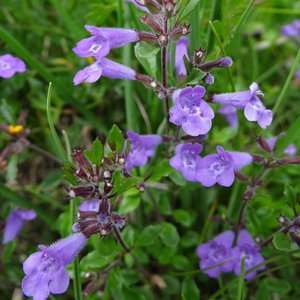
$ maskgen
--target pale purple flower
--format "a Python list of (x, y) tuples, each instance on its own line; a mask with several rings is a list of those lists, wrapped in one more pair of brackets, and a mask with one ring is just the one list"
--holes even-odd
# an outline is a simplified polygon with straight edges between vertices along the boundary
[(133, 3), (136, 7), (146, 12), (148, 12), (148, 10), (145, 6), (140, 4), (138, 0), (124, 0), (127, 2)]
[(75, 257), (81, 250), (86, 245), (87, 239), (83, 233), (76, 233), (64, 239), (60, 240), (48, 247), (41, 245), (39, 247), (41, 251), (32, 254), (24, 261), (23, 266), (24, 273), (26, 274), (22, 282), (22, 289), (24, 294), (29, 297), (33, 297), (34, 300), (44, 300), (48, 297), (50, 293), (55, 294), (60, 294), (65, 292), (68, 287), (70, 278), (65, 268), (66, 265), (70, 264)]
[(295, 77), (298, 78), (300, 78), (300, 69), (297, 69), (295, 73)]
[(200, 259), (200, 269), (205, 269), (217, 264), (221, 264), (208, 270), (204, 271), (204, 273), (213, 278), (215, 278), (219, 276), (221, 272), (231, 272), (233, 269), (233, 264), (231, 256), (231, 249), (234, 239), (234, 231), (229, 230), (222, 233), (217, 236), (212, 240), (206, 243), (199, 245), (197, 249), (197, 254)]
[(185, 79), (187, 75), (187, 71), (184, 60), (184, 56), (186, 58), (189, 63), (190, 60), (188, 54), (188, 50), (187, 48), (189, 43), (189, 39), (185, 37), (181, 37), (177, 42), (176, 46), (175, 59), (175, 67), (176, 73), (179, 78), (180, 82), (181, 81)]
[(99, 207), (100, 203), (99, 199), (93, 199), (95, 200), (86, 201), (82, 202), (78, 207), (78, 210), (81, 211), (90, 211), (97, 212), (99, 211)]
[(170, 159), (170, 165), (175, 169), (180, 171), (183, 177), (187, 180), (192, 182), (196, 182), (197, 178), (198, 166), (201, 159), (199, 155), (202, 150), (202, 145), (197, 143), (188, 143), (184, 144), (180, 144), (176, 146), (175, 152), (175, 156)]
[(121, 47), (130, 43), (135, 42), (140, 40), (138, 32), (129, 29), (113, 28), (104, 28), (87, 25), (84, 26), (93, 36), (82, 40), (78, 42), (75, 48), (73, 48), (74, 53), (81, 57), (86, 57), (93, 56), (97, 58), (97, 59), (106, 56), (110, 51), (110, 49), (117, 48)]
[(212, 109), (202, 98), (205, 93), (205, 88), (199, 85), (194, 88), (190, 87), (187, 87), (183, 89), (176, 90), (172, 95), (174, 103), (173, 107), (170, 111), (170, 122), (182, 127), (182, 128), (188, 135), (195, 136), (206, 134), (210, 130), (212, 125), (212, 121), (211, 121), (214, 117), (214, 113)]
[(202, 80), (203, 82), (210, 85), (214, 83), (214, 76), (212, 74), (208, 73), (207, 73)]
[(136, 72), (130, 68), (118, 63), (112, 61), (105, 58), (101, 58), (89, 66), (79, 71), (75, 76), (73, 81), (76, 86), (84, 81), (85, 82), (92, 83), (96, 81), (102, 76), (113, 78), (133, 80), (136, 80)]
[(197, 180), (204, 186), (209, 187), (217, 183), (222, 186), (228, 187), (232, 185), (235, 177), (234, 172), (251, 163), (253, 159), (251, 155), (247, 153), (239, 152), (235, 152), (225, 151), (222, 146), (217, 146), (217, 154), (211, 154), (204, 157), (200, 160), (199, 164), (199, 168)]
[[(239, 277), (241, 270), (241, 266), (243, 255), (245, 258), (245, 272), (252, 268), (264, 262), (264, 258), (260, 253), (260, 248), (256, 245), (251, 236), (244, 228), (239, 233), (237, 241), (237, 246), (232, 249), (232, 258), (234, 265), (233, 269), (235, 274)], [(262, 270), (266, 267), (262, 266), (256, 270), (249, 273), (245, 275), (245, 279), (249, 280), (255, 277), (257, 273), (257, 271)]]
[(0, 56), (0, 77), (6, 78), (10, 78), (17, 72), (25, 72), (26, 70), (26, 66), (24, 62), (20, 59), (16, 57), (14, 57), (10, 54), (7, 54)]
[(154, 154), (154, 150), (153, 148), (159, 145), (162, 141), (162, 140), (161, 136), (157, 135), (140, 135), (132, 131), (127, 131), (127, 136), (130, 141), (130, 149), (128, 155), (126, 159), (126, 167), (127, 171), (131, 171), (134, 166), (144, 166), (147, 162), (149, 157), (152, 157)]
[[(284, 151), (284, 153), (288, 155), (293, 156), (296, 154), (297, 150), (295, 144), (291, 144), (287, 146), (287, 147)], [(278, 139), (281, 135), (284, 135), (284, 132), (283, 134), (271, 138), (266, 140), (266, 141), (271, 149), (272, 150), (274, 150)]]
[(224, 106), (218, 109), (218, 113), (223, 114), (226, 118), (227, 122), (229, 123), (230, 127), (235, 128), (239, 127), (238, 126), (238, 121), (237, 108), (231, 105), (224, 105)]
[(239, 109), (244, 109), (244, 114), (247, 120), (252, 121), (256, 121), (260, 127), (264, 129), (272, 123), (273, 115), (272, 110), (267, 110), (258, 96), (262, 96), (263, 94), (259, 89), (258, 84), (254, 82), (250, 86), (250, 91), (244, 91), (232, 93), (227, 93), (215, 95), (214, 96), (212, 101), (215, 103), (218, 103), (226, 105), (230, 105)]
[(281, 31), (282, 35), (287, 36), (294, 38), (300, 38), (300, 19), (297, 19), (291, 22), (291, 23), (286, 25), (282, 27)]
[(13, 209), (10, 214), (5, 224), (3, 239), (2, 243), (5, 244), (15, 239), (21, 230), (24, 224), (24, 221), (34, 220), (32, 219), (36, 218), (36, 214), (34, 210), (29, 210)]

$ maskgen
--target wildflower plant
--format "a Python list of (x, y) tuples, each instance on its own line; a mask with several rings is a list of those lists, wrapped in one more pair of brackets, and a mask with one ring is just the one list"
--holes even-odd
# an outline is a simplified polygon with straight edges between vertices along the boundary
[[(50, 83), (46, 101), (47, 133), (39, 136), (39, 130), (32, 125), (37, 121), (31, 111), (13, 111), (5, 100), (0, 108), (3, 117), (0, 128), (5, 137), (0, 155), (0, 167), (5, 183), (0, 184), (0, 192), (14, 203), (3, 206), (2, 260), (5, 267), (18, 251), (15, 261), (23, 265), (23, 280), (18, 273), (16, 283), (26, 297), (42, 300), (61, 293), (65, 299), (157, 299), (200, 299), (232, 298), (233, 293), (239, 298), (267, 299), (279, 293), (285, 299), (296, 299), (300, 292), (286, 281), (283, 273), (276, 272), (285, 257), (293, 264), (299, 263), (300, 229), (298, 183), (293, 187), (290, 183), (299, 172), (300, 157), (298, 153), (297, 131), (300, 125), (299, 118), (289, 127), (281, 129), (278, 111), (300, 60), (299, 52), (276, 102), (264, 76), (239, 79), (240, 61), (235, 39), (242, 36), (241, 29), (253, 4), (244, 7), (245, 11), (228, 31), (230, 20), (221, 24), (206, 19), (207, 6), (199, 1), (147, 0), (119, 0), (112, 4), (104, 3), (93, 9), (116, 10), (119, 22), (103, 27), (97, 24), (109, 23), (109, 19), (90, 18), (85, 26), (82, 16), (73, 22), (63, 4), (55, 4), (73, 33), (68, 37), (74, 41), (63, 60), (52, 60), (68, 68), (68, 82), (74, 85), (64, 92), (64, 84), (51, 75), (25, 51), (21, 52), (27, 64), (41, 72)], [(25, 76), (25, 62), (7, 53), (0, 57), (0, 77)], [(38, 166), (35, 170), (36, 182), (27, 184), (23, 173), (18, 175), (18, 166), (31, 166), (30, 158), (37, 154), (49, 174), (41, 180)], [(298, 42), (299, 32), (298, 19), (282, 28), (281, 34)], [(113, 124), (124, 109), (126, 113), (126, 124)], [(52, 97), (61, 111), (58, 115), (51, 108)], [(205, 39), (200, 24), (209, 26), (209, 33)], [(211, 13), (215, 19), (220, 5), (215, 3)], [(40, 235), (38, 225), (46, 223), (48, 228)], [(276, 283), (287, 287), (285, 292), (276, 290)], [(275, 199), (281, 192), (285, 198), (284, 204)], [(16, 50), (24, 48), (15, 41), (11, 44)], [(136, 60), (131, 59), (130, 47), (134, 47)], [(35, 85), (34, 80), (28, 80), (26, 87)], [(41, 106), (33, 100), (33, 108)], [(0, 37), (6, 36), (0, 27)], [(40, 112), (36, 116), (43, 122)], [(22, 244), (31, 249), (25, 251)]]

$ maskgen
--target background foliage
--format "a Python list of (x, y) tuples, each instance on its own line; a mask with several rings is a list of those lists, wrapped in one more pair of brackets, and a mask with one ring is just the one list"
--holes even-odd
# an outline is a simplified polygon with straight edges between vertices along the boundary
[[(0, 10), (0, 54), (11, 53), (23, 59), (28, 67), (27, 75), (18, 75), (8, 80), (0, 80), (0, 122), (15, 123), (21, 109), (28, 112), (27, 127), (31, 128), (30, 141), (57, 156), (59, 152), (53, 140), (46, 116), (46, 98), (49, 80), (53, 83), (52, 112), (57, 132), (65, 131), (72, 148), (79, 145), (89, 148), (97, 135), (103, 143), (112, 125), (116, 123), (124, 132), (129, 128), (142, 134), (163, 132), (163, 104), (151, 90), (145, 90), (139, 83), (103, 78), (97, 84), (73, 86), (72, 81), (75, 72), (91, 62), (79, 58), (71, 51), (77, 41), (87, 35), (83, 26), (89, 24), (101, 27), (122, 27), (143, 29), (137, 17), (142, 12), (120, 0), (87, 1), (77, 0), (19, 1), (9, 0)], [(198, 270), (198, 259), (195, 252), (197, 245), (214, 237), (217, 233), (229, 228), (230, 220), (236, 220), (245, 185), (237, 181), (232, 188), (213, 187), (208, 189), (186, 181), (168, 166), (168, 162), (158, 160), (154, 156), (146, 166), (137, 171), (137, 175), (147, 174), (153, 167), (157, 169), (153, 177), (153, 188), (141, 195), (131, 190), (115, 202), (116, 209), (127, 216), (127, 225), (122, 234), (141, 264), (137, 265), (130, 254), (123, 253), (121, 248), (112, 237), (101, 240), (93, 235), (79, 259), (84, 287), (92, 276), (120, 257), (120, 264), (110, 271), (103, 299), (237, 299), (238, 279), (231, 275), (224, 275), (218, 280), (212, 280)], [(209, 93), (246, 89), (252, 81), (258, 82), (265, 94), (264, 103), (271, 108), (276, 104), (297, 53), (297, 47), (289, 39), (281, 37), (280, 28), (300, 15), (300, 3), (281, 0), (264, 1), (216, 0), (188, 1), (182, 0), (182, 16), (192, 23), (191, 43), (193, 49), (201, 47), (209, 49), (212, 60), (222, 54), (222, 49), (235, 61), (229, 72), (225, 69), (215, 71), (216, 83), (208, 88)], [(49, 244), (60, 237), (70, 235), (70, 203), (65, 197), (63, 176), (59, 165), (28, 149), (19, 155), (10, 156), (6, 172), (1, 173), (0, 193), (1, 205), (0, 217), (3, 223), (13, 205), (37, 210), (38, 218), (26, 225), (18, 239), (2, 249), (0, 292), (4, 299), (10, 299), (12, 294), (17, 295), (23, 274), (21, 262), (36, 249), (37, 244)], [(285, 184), (289, 184), (297, 193), (300, 188), (298, 166), (289, 166), (268, 173), (247, 210), (246, 221), (251, 235), (266, 238), (279, 226), (277, 219), (280, 215), (291, 216), (292, 212), (284, 200)], [(290, 246), (283, 246), (279, 236), (279, 243), (265, 248), (263, 253), (266, 258), (277, 258), (256, 279), (246, 283), (245, 299), (294, 299), (300, 298), (298, 259), (289, 254)], [(217, 116), (209, 136), (209, 153), (220, 143), (227, 149), (245, 151), (256, 149), (255, 136), (262, 132), (259, 127), (240, 118), (239, 131), (228, 128), (223, 116)], [(267, 138), (293, 128), (296, 134), (290, 135), (289, 141), (300, 147), (298, 138), (300, 106), (299, 95), (300, 82), (293, 79), (277, 109), (272, 127), (263, 133)], [(153, 48), (138, 44), (113, 51), (113, 59), (142, 72), (147, 71), (159, 79), (159, 53)], [(172, 71), (169, 75), (170, 83), (175, 86), (180, 84)], [(72, 287), (67, 294), (54, 297), (58, 299), (72, 299)], [(1, 149), (8, 143), (7, 137), (1, 134)], [(248, 167), (248, 174), (257, 174), (257, 167)], [(170, 70), (172, 70), (174, 50), (171, 46)], [(171, 180), (165, 179), (158, 185), (159, 179), (169, 174)], [(95, 291), (86, 299), (98, 299)]]

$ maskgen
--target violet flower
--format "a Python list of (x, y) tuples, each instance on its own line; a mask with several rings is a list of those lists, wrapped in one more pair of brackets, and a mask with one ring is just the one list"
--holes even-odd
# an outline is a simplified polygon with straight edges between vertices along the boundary
[(185, 79), (187, 75), (187, 71), (184, 60), (184, 57), (186, 57), (187, 61), (190, 61), (188, 54), (188, 50), (187, 47), (189, 43), (189, 39), (185, 37), (181, 37), (177, 42), (176, 46), (175, 59), (175, 67), (176, 73), (179, 78), (180, 82), (181, 81)]
[[(293, 156), (296, 154), (297, 150), (296, 145), (294, 144), (289, 144), (284, 151), (284, 153), (288, 155)], [(271, 149), (272, 150), (274, 150), (278, 139), (281, 135), (279, 135), (266, 140), (266, 141)], [(285, 133), (281, 134), (284, 135), (284, 134)]]
[(225, 116), (228, 123), (230, 127), (235, 128), (239, 127), (238, 126), (238, 121), (237, 108), (231, 105), (224, 105), (224, 106), (218, 109), (218, 113), (222, 114)]
[(291, 37), (297, 39), (299, 39), (300, 37), (300, 19), (297, 19), (291, 22), (291, 23), (286, 25), (282, 27), (281, 31), (282, 35)]
[(195, 136), (206, 134), (210, 130), (212, 125), (212, 121), (211, 121), (214, 117), (214, 113), (212, 109), (202, 98), (205, 93), (205, 87), (197, 85), (195, 88), (189, 87), (182, 89), (176, 90), (172, 95), (174, 103), (173, 107), (170, 111), (170, 122), (182, 127), (182, 128), (188, 135)]
[(34, 210), (29, 210), (13, 209), (8, 218), (5, 225), (3, 239), (2, 243), (5, 244), (15, 239), (21, 230), (24, 224), (24, 221), (27, 221), (32, 220), (36, 218), (36, 214)]
[(113, 78), (125, 79), (132, 80), (136, 80), (136, 72), (130, 68), (118, 63), (112, 61), (105, 58), (101, 58), (89, 66), (79, 71), (75, 76), (73, 80), (74, 84), (77, 85), (84, 82), (92, 83), (96, 81), (102, 76)]
[(215, 278), (219, 276), (221, 272), (231, 272), (233, 269), (233, 262), (231, 256), (231, 249), (234, 239), (234, 231), (229, 230), (222, 233), (217, 236), (212, 240), (206, 243), (199, 245), (197, 249), (197, 254), (200, 259), (200, 269), (205, 269), (217, 264), (221, 264), (208, 270), (205, 270), (204, 273), (213, 278)]
[(208, 73), (202, 78), (202, 80), (203, 82), (210, 85), (214, 83), (214, 76), (212, 74)]
[(86, 201), (82, 202), (78, 207), (78, 210), (81, 211), (90, 211), (97, 212), (99, 211), (99, 207), (100, 203), (99, 199), (93, 199), (95, 200)]
[[(245, 271), (247, 271), (255, 266), (264, 262), (263, 256), (259, 253), (260, 248), (256, 245), (251, 236), (244, 228), (239, 233), (237, 241), (237, 246), (232, 249), (232, 259), (234, 264), (233, 269), (236, 275), (239, 276), (241, 271), (241, 265), (243, 256), (245, 256)], [(262, 270), (266, 267), (262, 266), (256, 270), (249, 273), (245, 275), (245, 279), (249, 280), (255, 277), (257, 273), (257, 271)]]
[(126, 169), (130, 172), (134, 166), (142, 166), (146, 164), (148, 160), (148, 158), (153, 156), (154, 152), (153, 148), (159, 145), (162, 141), (162, 140), (161, 136), (157, 135), (140, 135), (132, 131), (127, 131), (127, 136), (130, 141), (130, 148), (126, 161)]
[(234, 171), (238, 170), (247, 165), (251, 163), (253, 159), (251, 155), (247, 153), (239, 152), (235, 152), (225, 151), (222, 146), (217, 146), (217, 154), (211, 154), (204, 157), (200, 160), (199, 164), (199, 168), (197, 180), (204, 186), (209, 187), (217, 183), (222, 186), (228, 187), (232, 185), (234, 181), (235, 176)]
[(41, 251), (32, 254), (24, 261), (23, 266), (24, 273), (26, 274), (22, 282), (22, 289), (24, 294), (29, 297), (33, 297), (34, 300), (44, 300), (48, 297), (50, 293), (55, 294), (60, 294), (65, 292), (68, 287), (70, 278), (65, 268), (66, 265), (70, 264), (75, 257), (85, 245), (87, 241), (87, 239), (83, 233), (76, 233), (64, 239), (60, 240), (48, 247), (41, 245), (39, 247)]
[(85, 25), (86, 30), (88, 30), (93, 36), (82, 40), (78, 42), (76, 46), (73, 50), (75, 54), (81, 57), (88, 57), (93, 56), (98, 59), (107, 55), (110, 51), (110, 49), (117, 48), (121, 47), (130, 43), (135, 42), (140, 40), (139, 33), (133, 30), (128, 29), (112, 28), (103, 28), (87, 25)]
[(149, 11), (144, 5), (139, 4), (139, 2), (135, 0), (124, 0), (127, 2), (133, 3), (136, 7), (146, 12), (150, 12)]
[(196, 182), (197, 178), (198, 166), (201, 159), (198, 154), (202, 151), (202, 145), (197, 143), (187, 143), (185, 144), (180, 144), (176, 146), (175, 152), (175, 156), (170, 159), (170, 165), (175, 169), (180, 171), (183, 177), (187, 180), (192, 182)]
[(6, 78), (10, 78), (17, 72), (25, 72), (26, 70), (26, 66), (24, 62), (19, 58), (15, 57), (10, 54), (6, 54), (1, 56), (0, 57), (0, 77)]
[(250, 91), (244, 91), (232, 93), (227, 93), (215, 95), (214, 96), (212, 101), (215, 103), (218, 103), (226, 105), (230, 105), (236, 108), (240, 109), (244, 109), (244, 114), (247, 120), (252, 121), (256, 121), (260, 127), (264, 129), (272, 123), (273, 115), (272, 111), (266, 109), (262, 102), (257, 95), (263, 95), (259, 88), (257, 83), (252, 83), (250, 86)]

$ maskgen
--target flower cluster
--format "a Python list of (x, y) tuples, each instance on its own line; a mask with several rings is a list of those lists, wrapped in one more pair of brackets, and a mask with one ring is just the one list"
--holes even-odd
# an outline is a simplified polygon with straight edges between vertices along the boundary
[[(259, 270), (262, 270), (266, 267), (263, 265), (264, 259), (260, 252), (260, 248), (256, 245), (248, 231), (243, 229), (239, 231), (235, 247), (233, 244), (235, 237), (234, 232), (230, 230), (222, 233), (217, 236), (212, 240), (206, 243), (199, 245), (197, 249), (197, 254), (200, 259), (200, 269), (202, 269), (204, 273), (213, 278), (215, 278), (219, 276), (221, 272), (233, 272), (238, 276), (240, 276), (243, 257), (244, 258), (245, 264), (244, 270), (246, 271), (245, 279), (249, 280), (254, 278)], [(250, 272), (246, 272), (255, 267), (257, 267)]]
[(171, 166), (182, 173), (183, 177), (188, 180), (194, 182), (200, 182), (203, 186), (210, 187), (217, 183), (222, 186), (228, 187), (232, 185), (234, 181), (236, 171), (251, 163), (253, 159), (249, 153), (225, 151), (222, 146), (217, 146), (217, 154), (210, 154), (204, 157), (200, 157), (198, 154), (202, 151), (202, 146), (199, 144), (186, 143), (188, 144), (181, 144), (176, 147), (176, 155), (170, 159)]

